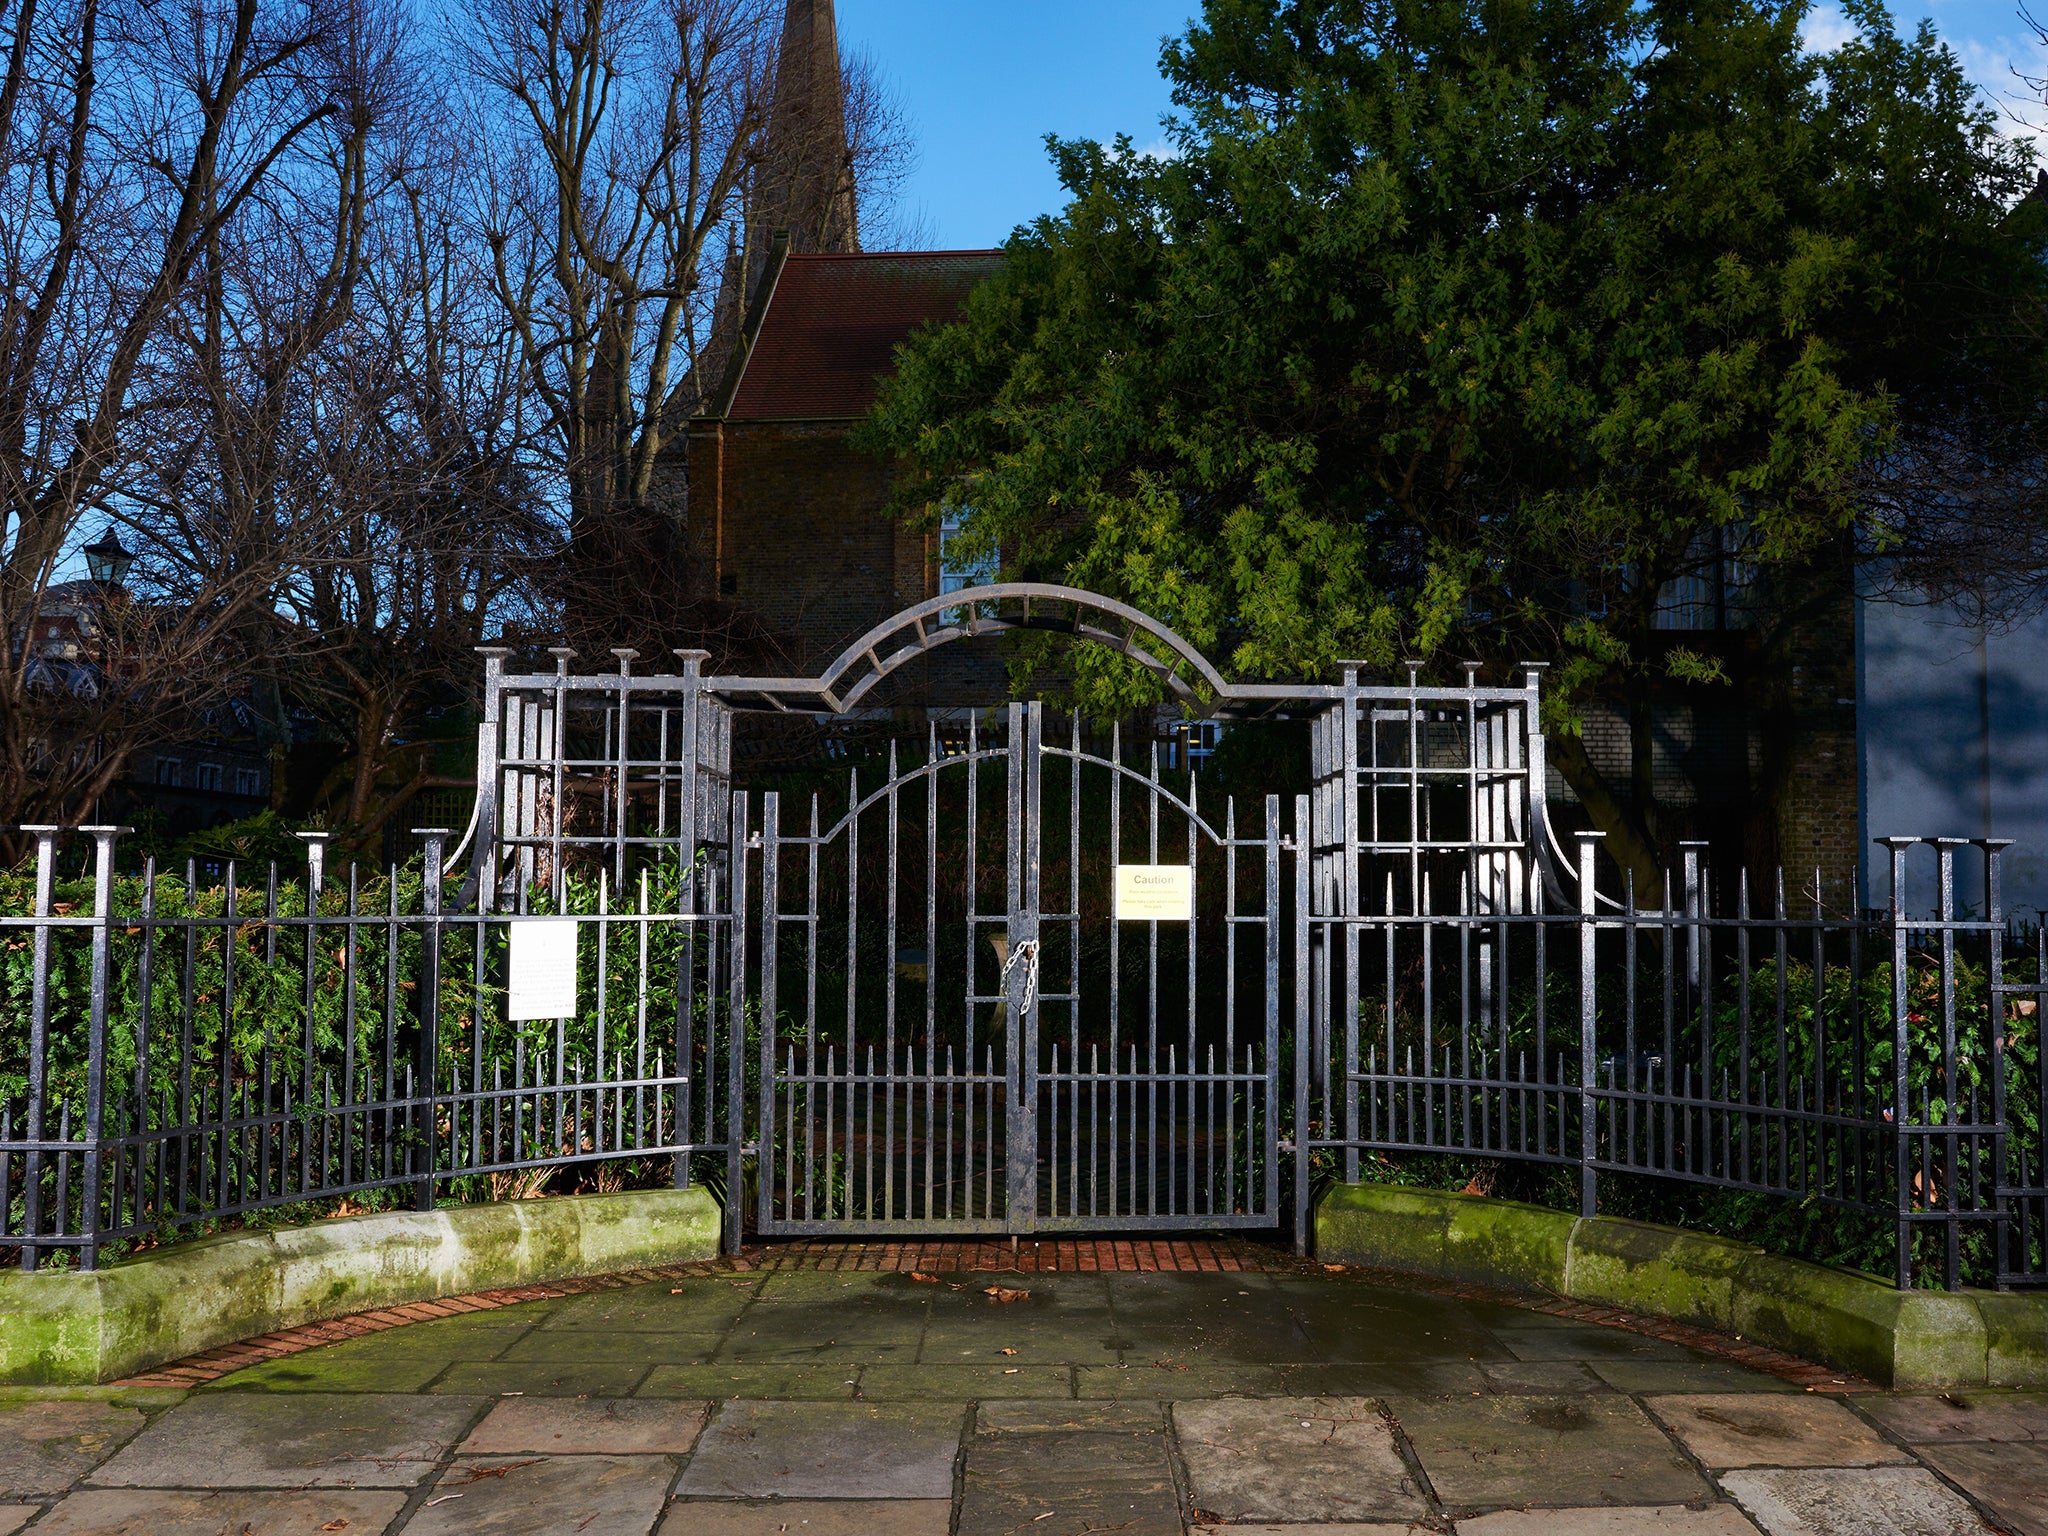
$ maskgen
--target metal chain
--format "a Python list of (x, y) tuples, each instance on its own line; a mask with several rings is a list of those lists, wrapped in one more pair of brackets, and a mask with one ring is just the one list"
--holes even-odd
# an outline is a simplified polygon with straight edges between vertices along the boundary
[(1035, 939), (1021, 941), (1005, 961), (999, 981), (999, 987), (1007, 994), (1011, 972), (1021, 963), (1027, 965), (1020, 1016), (1028, 1015), (1034, 1005), (1038, 980), (1039, 942)]

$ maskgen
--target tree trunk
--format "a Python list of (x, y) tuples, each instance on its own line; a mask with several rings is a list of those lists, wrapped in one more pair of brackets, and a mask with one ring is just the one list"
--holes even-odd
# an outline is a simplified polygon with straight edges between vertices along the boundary
[(1580, 737), (1560, 734), (1548, 738), (1548, 755), (1581, 802), (1596, 828), (1606, 834), (1606, 850), (1633, 880), (1635, 898), (1640, 907), (1662, 907), (1665, 897), (1664, 872), (1654, 835), (1612, 789), (1591, 759)]

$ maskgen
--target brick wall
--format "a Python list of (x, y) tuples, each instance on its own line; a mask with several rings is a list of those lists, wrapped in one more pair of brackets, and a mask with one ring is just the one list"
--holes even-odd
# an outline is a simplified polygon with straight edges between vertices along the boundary
[(755, 611), (786, 638), (805, 671), (819, 671), (862, 633), (927, 595), (928, 536), (905, 529), (886, 516), (891, 474), (886, 465), (852, 447), (852, 423), (709, 422), (692, 425), (689, 462), (690, 510), (685, 579), (693, 597), (723, 596)]
[[(1801, 911), (1819, 875), (1821, 896), (1832, 914), (1856, 911), (1861, 829), (1856, 721), (1856, 649), (1853, 602), (1845, 577), (1837, 600), (1808, 605), (1800, 621), (1762, 643), (1729, 649), (1732, 685), (1670, 687), (1653, 708), (1653, 769), (1664, 854), (1675, 864), (1680, 840), (1705, 840), (1716, 872), (1716, 901), (1733, 912), (1739, 871), (1749, 871), (1754, 909), (1769, 910), (1776, 870), (1784, 867), (1788, 908)], [(1596, 703), (1585, 709), (1583, 738), (1589, 757), (1626, 800), (1630, 757), (1627, 719), (1618, 708)], [(1553, 767), (1547, 786), (1564, 826), (1584, 825), (1576, 797)]]

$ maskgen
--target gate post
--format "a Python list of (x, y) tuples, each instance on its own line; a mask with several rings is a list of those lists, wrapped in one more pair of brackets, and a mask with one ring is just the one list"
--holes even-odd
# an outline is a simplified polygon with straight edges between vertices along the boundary
[(1008, 802), (1008, 929), (1010, 962), (1003, 980), (1007, 1016), (1006, 1219), (1011, 1233), (1035, 1230), (1037, 1217), (1038, 1133), (1035, 1093), (1036, 1035), (1035, 975), (1040, 893), (1040, 823), (1039, 778), (1043, 706), (1036, 702), (1009, 705)]
[(1597, 1004), (1596, 1000), (1597, 944), (1597, 894), (1595, 884), (1595, 856), (1605, 834), (1598, 832), (1578, 833), (1581, 985), (1580, 1007), (1581, 1109), (1580, 1190), (1581, 1216), (1592, 1217), (1597, 1213), (1597, 1178), (1595, 1167), (1597, 1152)]
[[(741, 1246), (743, 1223), (745, 1129), (748, 1106), (745, 1100), (744, 1065), (747, 1042), (746, 987), (747, 965), (747, 882), (749, 802), (745, 794), (734, 794), (731, 801), (729, 879), (730, 938), (727, 1115), (727, 1184), (725, 1241), (727, 1253), (736, 1254)], [(757, 1222), (766, 1224), (769, 1198), (768, 1164), (772, 1135), (774, 967), (775, 912), (774, 851), (778, 797), (772, 792), (765, 797), (763, 836), (763, 887), (761, 1035), (761, 1089), (756, 1156), (760, 1206)]]
[[(783, 858), (775, 843), (782, 834), (782, 798), (775, 790), (762, 795), (762, 977), (759, 981), (762, 1083), (759, 1151), (754, 1156), (754, 1167), (760, 1171), (760, 1229), (765, 1232), (774, 1217), (774, 1050), (776, 1046), (776, 965), (781, 965), (778, 949), (782, 935), (780, 876)], [(741, 997), (743, 969), (737, 969), (733, 978), (733, 998)], [(797, 1212), (797, 1191), (783, 1190), (793, 1218)], [(811, 1131), (805, 1123), (805, 1158), (811, 1153)], [(742, 1038), (745, 1034), (745, 1021), (741, 1017), (732, 1024)], [(744, 818), (745, 814), (735, 794), (732, 807)], [(732, 842), (739, 842), (739, 828), (735, 822)], [(809, 1162), (805, 1167), (805, 1188), (809, 1188)], [(739, 931), (739, 918), (733, 914), (733, 928)], [(809, 1121), (809, 1100), (805, 1100), (805, 1115)]]
[(1293, 1146), (1295, 1157), (1295, 1250), (1305, 1256), (1309, 1246), (1311, 1069), (1314, 1040), (1310, 908), (1313, 835), (1309, 796), (1295, 796), (1294, 865), (1294, 921), (1295, 1061)]

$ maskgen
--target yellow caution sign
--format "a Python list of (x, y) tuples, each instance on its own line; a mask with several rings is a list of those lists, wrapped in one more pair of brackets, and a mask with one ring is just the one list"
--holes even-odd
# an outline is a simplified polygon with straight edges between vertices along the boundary
[(1118, 921), (1158, 921), (1187, 922), (1192, 920), (1194, 907), (1193, 871), (1189, 866), (1119, 865), (1116, 870), (1115, 916)]

